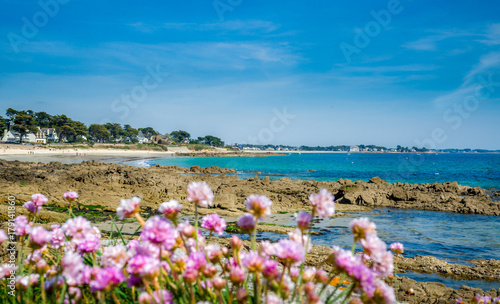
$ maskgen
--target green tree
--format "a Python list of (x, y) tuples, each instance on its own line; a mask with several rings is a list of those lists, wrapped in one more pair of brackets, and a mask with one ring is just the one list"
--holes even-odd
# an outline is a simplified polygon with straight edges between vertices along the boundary
[(116, 123), (106, 123), (105, 125), (106, 129), (110, 132), (111, 136), (114, 140), (117, 140), (121, 138), (121, 137), (124, 133), (124, 131), (120, 124)]
[[(28, 113), (28, 111), (17, 111), (10, 108), (7, 111), (7, 115), (10, 119), (10, 125), (11, 129), (20, 133), (20, 143), (22, 143), (24, 136), (29, 133), (36, 133), (38, 129), (35, 123), (34, 116)], [(32, 113), (32, 111), (29, 112)]]
[(53, 117), (47, 113), (45, 112), (36, 112), (34, 115), (36, 125), (41, 128), (47, 128), (51, 127), (53, 119)]
[(131, 138), (137, 137), (139, 131), (136, 129), (131, 127), (130, 125), (126, 124), (123, 129), (123, 135), (130, 138), (131, 141), (133, 139)]
[(224, 146), (224, 142), (219, 138), (211, 135), (207, 135), (207, 136), (198, 138), (198, 142), (201, 144), (206, 144), (212, 146), (218, 147), (222, 147)]
[(98, 142), (104, 142), (108, 140), (110, 136), (110, 132), (108, 131), (104, 125), (98, 124), (91, 124), (89, 127), (89, 136), (94, 140)]
[(3, 136), (5, 130), (8, 130), (9, 126), (9, 119), (5, 118), (4, 119), (1, 115), (0, 117), (0, 137)]
[(140, 128), (137, 130), (141, 131), (146, 138), (151, 138), (151, 137), (159, 134), (159, 132), (158, 132), (151, 127), (147, 127), (145, 128)]
[(170, 133), (171, 136), (173, 140), (177, 143), (182, 143), (187, 140), (189, 140), (191, 136), (188, 132), (181, 130), (177, 131), (174, 131)]
[(69, 142), (73, 142), (77, 140), (78, 137), (84, 136), (88, 136), (88, 128), (83, 123), (78, 121), (74, 121), (70, 118), (63, 114), (64, 115), (57, 115), (53, 116), (52, 121), (52, 127), (54, 127), (59, 135), (60, 140), (64, 139)]

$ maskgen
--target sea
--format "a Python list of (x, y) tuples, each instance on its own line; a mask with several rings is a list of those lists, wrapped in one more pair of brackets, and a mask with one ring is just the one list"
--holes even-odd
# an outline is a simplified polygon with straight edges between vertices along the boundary
[[(269, 176), (271, 180), (286, 177), (292, 179), (326, 181), (335, 181), (345, 179), (368, 181), (372, 177), (377, 176), (389, 182), (414, 183), (457, 182), (461, 185), (474, 186), (495, 190), (500, 189), (500, 154), (495, 153), (331, 153), (293, 153), (280, 156), (254, 157), (174, 157), (133, 161), (129, 165), (149, 167), (158, 164), (168, 166), (175, 165), (188, 168), (193, 166), (208, 167), (214, 166), (236, 169), (238, 177), (244, 179), (252, 177), (258, 172), (260, 177)], [(367, 217), (376, 223), (379, 236), (388, 244), (394, 242), (402, 242), (405, 246), (405, 256), (430, 255), (454, 263), (471, 266), (471, 260), (480, 258), (500, 260), (500, 220), (494, 216), (392, 208), (377, 208), (368, 212), (348, 212), (348, 216), (325, 220), (315, 220), (312, 229), (318, 233), (312, 236), (313, 244), (328, 246), (337, 245), (349, 249), (352, 245), (352, 239), (348, 226), (354, 217)], [(467, 280), (456, 280), (434, 274), (424, 274), (408, 272), (402, 274), (418, 281), (440, 282), (455, 289), (463, 285), (481, 288), (485, 290), (500, 288), (500, 278), (495, 281)], [(258, 234), (259, 239), (277, 240), (284, 237), (281, 234), (262, 232)], [(295, 222), (292, 214), (285, 214), (289, 226), (294, 226)]]
[(287, 177), (293, 179), (327, 181), (336, 181), (341, 178), (346, 179), (367, 181), (371, 178), (377, 176), (391, 183), (399, 182), (406, 183), (428, 183), (457, 181), (460, 185), (477, 186), (488, 189), (500, 189), (500, 153), (300, 153), (290, 153), (283, 156), (251, 157), (173, 157), (135, 161), (128, 164), (149, 167), (157, 164), (170, 166), (175, 165), (188, 168), (192, 166), (208, 167), (215, 166), (237, 170), (238, 176), (245, 179), (254, 176), (256, 172), (265, 173), (260, 176), (268, 176), (272, 179)]

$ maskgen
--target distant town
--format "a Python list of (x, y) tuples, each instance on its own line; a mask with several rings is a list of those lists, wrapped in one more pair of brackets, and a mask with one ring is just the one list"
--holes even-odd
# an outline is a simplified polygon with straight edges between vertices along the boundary
[(366, 145), (362, 144), (356, 145), (316, 146), (262, 145), (237, 143), (227, 144), (220, 138), (212, 135), (207, 135), (202, 137), (192, 138), (189, 132), (182, 130), (173, 131), (162, 135), (151, 127), (134, 128), (127, 124), (123, 125), (117, 123), (91, 124), (88, 128), (84, 123), (73, 120), (65, 115), (51, 115), (45, 112), (35, 112), (31, 110), (21, 111), (10, 108), (6, 112), (7, 119), (0, 116), (0, 142), (11, 144), (37, 144), (41, 145), (58, 144), (86, 144), (91, 146), (95, 144), (127, 144), (173, 146), (185, 145), (196, 150), (206, 149), (215, 147), (243, 151), (269, 151), (292, 152), (309, 151), (332, 152), (386, 152), (415, 153), (440, 152), (449, 153), (471, 153), (500, 152), (500, 150), (470, 149), (431, 149), (415, 147), (404, 147), (399, 145), (395, 148), (373, 145)]

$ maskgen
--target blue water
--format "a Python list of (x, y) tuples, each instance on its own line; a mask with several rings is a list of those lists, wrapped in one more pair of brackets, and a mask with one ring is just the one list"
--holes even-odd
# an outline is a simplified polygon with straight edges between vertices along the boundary
[[(326, 181), (335, 181), (341, 178), (367, 181), (374, 176), (378, 176), (389, 182), (427, 183), (456, 181), (462, 185), (500, 189), (500, 154), (492, 153), (447, 153), (443, 154), (427, 153), (350, 153), (304, 153), (284, 156), (254, 157), (175, 157), (147, 160), (147, 165), (176, 165), (182, 167), (200, 166), (205, 167), (215, 166), (236, 169), (240, 178), (247, 178), (253, 176), (256, 171), (278, 174), (279, 175), (270, 175), (270, 179), (278, 179), (284, 176), (295, 179)], [(140, 164), (144, 166), (144, 161)]]
[[(353, 241), (349, 226), (353, 218), (367, 217), (376, 224), (379, 237), (387, 243), (400, 242), (405, 246), (404, 257), (412, 257), (416, 255), (433, 256), (453, 264), (459, 264), (469, 266), (474, 266), (469, 260), (482, 258), (487, 259), (500, 259), (500, 222), (496, 216), (462, 214), (445, 212), (380, 208), (376, 210), (365, 212), (346, 212), (349, 216), (323, 220), (315, 219), (313, 225), (313, 231), (318, 232), (312, 236), (312, 243), (317, 245), (330, 246), (336, 245), (350, 250)], [(402, 274), (418, 281), (440, 282), (452, 288), (458, 288), (463, 285), (481, 288), (485, 290), (500, 288), (500, 281), (460, 280), (442, 277), (436, 274), (408, 273)], [(267, 232), (257, 232), (257, 240), (267, 239), (273, 241), (277, 241), (283, 238), (283, 234)], [(294, 216), (290, 214), (274, 215), (280, 218), (283, 224), (292, 227), (296, 224)], [(247, 235), (242, 235), (242, 239), (248, 239)], [(358, 243), (357, 252), (362, 250)], [(222, 236), (230, 237), (229, 233)], [(270, 223), (276, 220), (270, 219)]]
[[(376, 175), (389, 182), (426, 183), (457, 181), (461, 185), (500, 189), (500, 154), (479, 153), (469, 154), (410, 154), (328, 153), (303, 153), (284, 156), (256, 157), (174, 157), (148, 160), (130, 164), (139, 166), (168, 165), (175, 165), (188, 168), (192, 166), (209, 167), (213, 166), (236, 169), (240, 178), (253, 177), (257, 171), (267, 173), (272, 180), (287, 177), (294, 179), (328, 181), (335, 181), (341, 178), (367, 181)], [(386, 243), (401, 242), (406, 246), (405, 257), (411, 257), (418, 254), (434, 256), (452, 263), (473, 266), (469, 260), (478, 258), (493, 259), (500, 259), (500, 221), (494, 216), (463, 214), (430, 211), (380, 208), (369, 212), (348, 212), (349, 216), (326, 220), (314, 220), (314, 230), (320, 234), (313, 235), (312, 242), (319, 245), (329, 246), (336, 245), (349, 249), (352, 244), (352, 235), (347, 227), (354, 217), (366, 216), (376, 223), (379, 235)], [(500, 288), (500, 282), (454, 280), (433, 274), (421, 274), (408, 272), (404, 275), (420, 281), (428, 281), (441, 282), (454, 289), (464, 285), (485, 289)], [(284, 237), (282, 234), (260, 232), (257, 238), (276, 241)], [(294, 226), (295, 222), (291, 214), (283, 215), (286, 224)]]

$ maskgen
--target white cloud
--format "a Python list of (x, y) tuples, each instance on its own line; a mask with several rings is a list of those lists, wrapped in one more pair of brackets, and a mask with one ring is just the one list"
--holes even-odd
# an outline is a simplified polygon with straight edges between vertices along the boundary
[(224, 31), (237, 32), (240, 34), (255, 34), (270, 33), (276, 31), (280, 26), (272, 22), (263, 20), (247, 20), (243, 21), (239, 20), (234, 20), (230, 21), (213, 23), (174, 23), (152, 24), (141, 22), (137, 22), (129, 24), (128, 25), (144, 33), (152, 33), (161, 30), (197, 31)]

